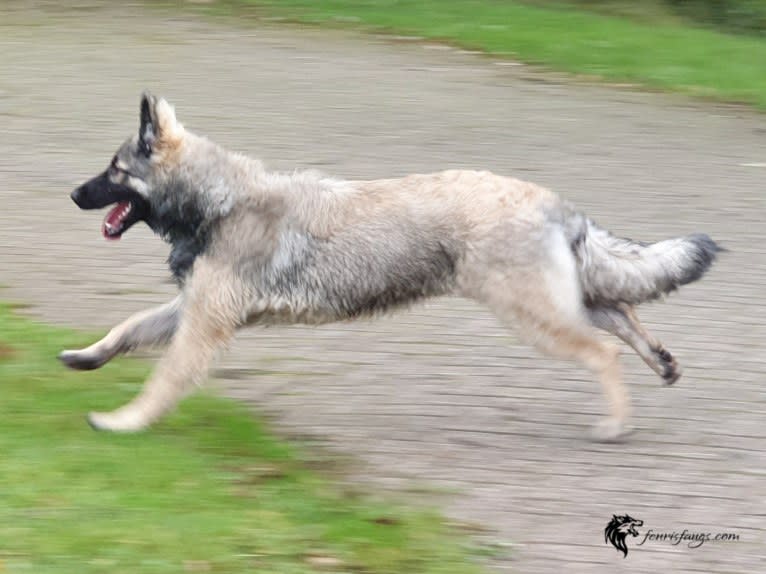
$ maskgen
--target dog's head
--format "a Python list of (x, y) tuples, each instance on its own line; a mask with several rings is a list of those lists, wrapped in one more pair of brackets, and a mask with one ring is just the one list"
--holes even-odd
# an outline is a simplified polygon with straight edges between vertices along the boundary
[(172, 162), (172, 156), (180, 147), (184, 134), (184, 128), (176, 119), (174, 110), (166, 100), (156, 98), (147, 92), (141, 98), (139, 132), (121, 145), (105, 172), (84, 183), (72, 192), (71, 198), (82, 209), (98, 209), (116, 204), (107, 214), (102, 225), (102, 232), (105, 238), (113, 240), (119, 239), (124, 232), (139, 221), (150, 221), (152, 205), (149, 199), (153, 189), (159, 185), (159, 181), (167, 172), (163, 167)]

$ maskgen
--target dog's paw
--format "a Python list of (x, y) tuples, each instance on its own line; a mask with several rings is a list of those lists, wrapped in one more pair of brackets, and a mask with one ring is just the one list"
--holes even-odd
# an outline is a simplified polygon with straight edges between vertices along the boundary
[(138, 432), (146, 428), (147, 424), (143, 421), (141, 417), (133, 415), (130, 411), (119, 409), (119, 410), (105, 413), (101, 412), (92, 412), (87, 415), (87, 421), (91, 428), (98, 431), (121, 433), (133, 433)]
[(661, 379), (665, 385), (672, 385), (680, 378), (682, 371), (674, 357), (664, 347), (660, 346), (655, 352), (659, 365)]
[(681, 377), (682, 373), (682, 369), (678, 365), (676, 361), (671, 357), (669, 361), (664, 364), (664, 370), (661, 376), (664, 385), (669, 386), (673, 384)]
[(591, 430), (590, 437), (592, 441), (603, 443), (617, 443), (625, 441), (628, 436), (634, 432), (634, 429), (622, 420), (613, 418), (608, 418), (598, 422)]
[(669, 386), (674, 384), (682, 375), (682, 371), (679, 367), (674, 365), (674, 366), (666, 368), (665, 372), (663, 373), (662, 378), (664, 385)]
[(69, 350), (65, 350), (58, 355), (58, 359), (68, 367), (77, 370), (92, 370), (97, 369), (105, 364), (106, 360), (102, 357), (86, 351)]

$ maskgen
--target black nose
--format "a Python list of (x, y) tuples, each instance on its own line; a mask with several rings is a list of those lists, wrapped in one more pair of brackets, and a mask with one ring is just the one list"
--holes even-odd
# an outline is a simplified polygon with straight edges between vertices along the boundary
[(83, 188), (79, 187), (72, 192), (70, 196), (73, 201), (77, 204), (78, 204), (78, 206), (81, 199), (82, 193), (82, 189)]

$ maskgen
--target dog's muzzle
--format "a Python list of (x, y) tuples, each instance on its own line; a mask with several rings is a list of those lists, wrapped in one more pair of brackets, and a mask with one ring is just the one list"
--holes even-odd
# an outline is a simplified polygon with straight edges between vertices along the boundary
[(83, 208), (83, 204), (85, 203), (84, 196), (85, 193), (81, 186), (77, 188), (72, 192), (70, 196), (73, 201), (78, 207)]
[(139, 220), (144, 220), (149, 212), (149, 203), (134, 190), (127, 186), (111, 183), (107, 171), (78, 186), (71, 194), (71, 198), (78, 207), (84, 210), (98, 209), (116, 204), (107, 214), (102, 225), (102, 234), (107, 239), (119, 239), (124, 232)]
[(85, 210), (102, 208), (121, 199), (114, 194), (108, 177), (108, 173), (104, 172), (79, 186), (71, 193), (71, 198), (78, 207)]

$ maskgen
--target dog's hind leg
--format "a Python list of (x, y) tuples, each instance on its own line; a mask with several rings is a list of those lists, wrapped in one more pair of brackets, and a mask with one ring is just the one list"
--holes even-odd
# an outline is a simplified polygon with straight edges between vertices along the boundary
[(141, 347), (165, 344), (170, 341), (176, 330), (182, 305), (182, 294), (168, 303), (137, 313), (115, 327), (102, 339), (86, 348), (79, 350), (66, 350), (59, 354), (59, 359), (70, 368), (81, 370), (92, 370), (100, 367), (117, 355)]
[(520, 323), (520, 332), (523, 338), (548, 355), (577, 361), (597, 375), (609, 403), (610, 416), (596, 425), (592, 432), (592, 439), (602, 442), (617, 442), (630, 433), (627, 425), (630, 412), (629, 396), (623, 384), (619, 359), (619, 350), (616, 345), (600, 341), (584, 317), (578, 320), (557, 310), (552, 298), (542, 297), (539, 289), (529, 292), (527, 297), (517, 291), (513, 297), (506, 300), (489, 301), (490, 306), (500, 319), (509, 322), (515, 319)]
[(87, 417), (90, 424), (94, 429), (118, 432), (134, 432), (144, 429), (174, 407), (180, 399), (204, 381), (209, 365), (218, 349), (230, 340), (242, 319), (242, 291), (234, 288), (235, 283), (226, 279), (225, 272), (213, 273), (203, 267), (198, 258), (194, 273), (187, 285), (183, 310), (176, 333), (167, 351), (137, 397), (123, 407), (109, 413), (92, 413)]
[(543, 259), (534, 265), (515, 267), (510, 271), (495, 271), (486, 277), (477, 298), (484, 301), (501, 320), (507, 323), (519, 322), (521, 336), (549, 355), (578, 361), (598, 377), (609, 403), (610, 416), (595, 427), (592, 433), (593, 440), (613, 442), (624, 438), (629, 432), (627, 424), (630, 412), (629, 395), (623, 384), (619, 359), (619, 349), (617, 345), (601, 341), (588, 321), (583, 304), (576, 267), (570, 251), (564, 242), (557, 243), (554, 235), (551, 244), (543, 245), (538, 251)]
[(622, 373), (619, 361), (619, 350), (617, 346), (599, 340), (586, 324), (577, 324), (548, 313), (540, 314), (523, 307), (517, 314), (526, 338), (531, 338), (536, 348), (552, 356), (578, 361), (597, 376), (601, 384), (609, 405), (609, 416), (594, 426), (590, 437), (600, 442), (617, 442), (629, 434), (628, 421), (630, 413), (630, 401), (628, 393), (622, 381)]
[(668, 385), (673, 384), (681, 375), (681, 371), (672, 355), (665, 349), (661, 342), (650, 335), (643, 327), (639, 321), (634, 309), (626, 304), (620, 304), (615, 307), (595, 307), (587, 309), (589, 320), (595, 326), (616, 336), (634, 349), (641, 357), (662, 379)]

